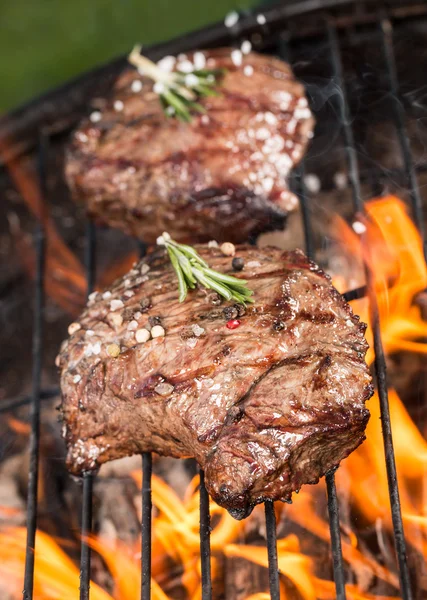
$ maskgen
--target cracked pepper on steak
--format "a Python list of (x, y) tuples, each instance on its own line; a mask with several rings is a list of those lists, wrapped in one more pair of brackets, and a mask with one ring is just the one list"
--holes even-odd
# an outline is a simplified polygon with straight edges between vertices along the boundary
[(96, 111), (82, 122), (72, 138), (66, 161), (66, 176), (74, 197), (85, 202), (89, 213), (99, 221), (120, 229), (149, 243), (154, 243), (160, 231), (168, 231), (175, 240), (183, 242), (206, 242), (213, 239), (238, 243), (267, 230), (282, 229), (288, 212), (296, 207), (297, 199), (289, 190), (286, 178), (290, 170), (302, 157), (313, 128), (313, 121), (302, 86), (294, 77), (289, 65), (275, 58), (252, 53), (232, 59), (231, 49), (225, 48), (191, 54), (176, 62), (175, 68), (182, 69), (184, 63), (206, 61), (206, 68), (225, 68), (226, 73), (218, 88), (220, 96), (200, 99), (207, 114), (194, 114), (190, 124), (165, 115), (151, 81), (133, 69), (126, 70), (117, 81), (110, 98), (100, 100)]
[[(61, 347), (59, 362), (61, 374), (63, 432), (68, 448), (68, 468), (75, 474), (95, 469), (107, 461), (149, 450), (172, 457), (194, 457), (205, 472), (207, 490), (216, 501), (238, 519), (248, 515), (254, 505), (267, 499), (286, 500), (305, 483), (314, 483), (362, 443), (369, 414), (364, 402), (372, 395), (371, 377), (364, 359), (368, 346), (364, 336), (365, 326), (331, 284), (329, 277), (300, 251), (284, 252), (275, 248), (238, 247), (236, 256), (244, 260), (243, 270), (234, 274), (231, 260), (217, 248), (198, 246), (199, 253), (213, 269), (246, 279), (254, 294), (254, 304), (245, 307), (221, 300), (215, 292), (201, 288), (190, 292), (184, 303), (179, 303), (177, 278), (163, 247), (141, 261), (107, 292), (93, 294), (79, 320), (70, 326), (70, 336)], [(147, 340), (147, 330), (155, 327), (166, 335)], [(232, 318), (241, 322), (234, 330), (226, 326)]]

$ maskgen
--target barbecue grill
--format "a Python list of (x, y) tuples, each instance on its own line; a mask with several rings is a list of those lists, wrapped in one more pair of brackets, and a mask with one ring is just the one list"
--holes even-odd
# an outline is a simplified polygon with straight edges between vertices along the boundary
[[(361, 214), (365, 211), (360, 182), (371, 184), (372, 195), (376, 195), (391, 174), (377, 164), (373, 170), (369, 160), (361, 160), (357, 137), (352, 122), (352, 112), (341, 48), (343, 35), (374, 41), (381, 56), (389, 116), (393, 121), (400, 147), (402, 166), (400, 172), (392, 174), (407, 190), (413, 218), (422, 237), (426, 249), (421, 197), (417, 181), (417, 168), (414, 163), (405, 123), (405, 102), (401, 97), (394, 53), (394, 37), (415, 19), (427, 19), (427, 5), (423, 2), (392, 1), (388, 2), (336, 0), (304, 0), (297, 2), (286, 2), (261, 10), (240, 14), (231, 27), (220, 23), (168, 43), (159, 45), (145, 51), (150, 58), (158, 59), (163, 55), (222, 45), (237, 44), (249, 38), (257, 50), (265, 49), (293, 63), (301, 48), (309, 46), (313, 58), (319, 49), (329, 70), (334, 92), (329, 104), (334, 108), (336, 130), (344, 141), (345, 157), (354, 213)], [(43, 196), (46, 192), (47, 158), (54, 122), (62, 122), (62, 128), (71, 126), (87, 108), (90, 96), (106, 87), (125, 64), (125, 57), (110, 64), (82, 77), (18, 110), (0, 122), (0, 139), (10, 137), (4, 156), (9, 158), (37, 144), (40, 184)], [(40, 219), (34, 240), (37, 256), (34, 307), (32, 394), (30, 399), (18, 399), (1, 405), (3, 410), (31, 401), (31, 425), (27, 520), (27, 545), (23, 599), (33, 599), (34, 552), (37, 517), (38, 458), (40, 438), (39, 427), (41, 400), (56, 394), (57, 390), (43, 389), (41, 385), (41, 359), (43, 351), (43, 330), (45, 233)], [(389, 410), (385, 359), (380, 331), (379, 313), (371, 273), (366, 269), (366, 286), (347, 291), (345, 298), (351, 300), (368, 295), (374, 340), (376, 381), (379, 395), (395, 548), (399, 573), (401, 597), (405, 600), (413, 598), (401, 510)], [(141, 599), (149, 600), (151, 575), (151, 489), (152, 457), (146, 452), (142, 457), (142, 570)], [(341, 548), (340, 521), (334, 473), (330, 472), (326, 477), (334, 579), (337, 599), (346, 599), (346, 576)], [(91, 531), (93, 474), (85, 474), (83, 481), (80, 600), (90, 600), (91, 551), (86, 540)], [(210, 558), (210, 528), (209, 499), (204, 484), (204, 474), (200, 471), (200, 547), (203, 600), (212, 598)], [(280, 592), (276, 540), (276, 520), (273, 502), (265, 502), (265, 509), (271, 600), (279, 600)], [(304, 167), (302, 163), (293, 175), (293, 188), (299, 198), (306, 250), (310, 258), (315, 258), (309, 195), (305, 188)], [(87, 222), (85, 255), (88, 293), (94, 288), (97, 229), (93, 223)], [(315, 117), (318, 112), (310, 101)]]

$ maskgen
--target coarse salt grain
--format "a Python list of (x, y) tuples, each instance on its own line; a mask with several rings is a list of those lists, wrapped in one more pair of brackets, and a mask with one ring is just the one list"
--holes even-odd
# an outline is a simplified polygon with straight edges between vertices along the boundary
[(96, 300), (98, 294), (99, 293), (95, 291), (90, 294), (89, 294), (88, 298), (89, 302), (92, 302)]
[(102, 113), (99, 111), (94, 111), (90, 114), (89, 118), (92, 123), (96, 123), (100, 121), (102, 118)]
[(160, 95), (164, 93), (165, 89), (165, 87), (163, 83), (161, 82), (156, 82), (153, 87), (153, 91), (157, 94)]
[(352, 226), (353, 230), (358, 234), (363, 234), (365, 231), (366, 233), (366, 227), (362, 222), (356, 221), (352, 224)]
[(94, 335), (94, 331), (89, 329), (90, 330), (86, 330), (86, 336), (90, 337)]
[(124, 303), (120, 300), (119, 299), (115, 299), (111, 301), (110, 305), (110, 309), (111, 311), (115, 311), (120, 309), (124, 307)]
[(69, 335), (73, 335), (76, 332), (81, 329), (81, 325), (79, 323), (75, 322), (74, 322), (70, 324), (68, 328), (68, 333)]
[(198, 339), (196, 338), (190, 338), (186, 340), (186, 345), (191, 348), (195, 348), (198, 342)]
[(193, 324), (192, 326), (192, 330), (194, 334), (196, 337), (200, 337), (205, 331), (205, 329), (201, 327), (197, 324)]
[(78, 383), (81, 381), (81, 375), (75, 375), (73, 378), (73, 383), (77, 384)]
[(249, 268), (256, 268), (261, 266), (261, 263), (258, 261), (249, 261), (246, 266)]
[(185, 76), (185, 85), (188, 87), (193, 87), (199, 84), (199, 78), (195, 75), (192, 73), (190, 73)]
[(135, 330), (133, 331), (137, 330), (138, 326), (138, 322), (135, 320), (131, 320), (133, 321), (130, 321), (127, 327), (128, 330), (130, 331)]
[(231, 52), (231, 59), (234, 65), (237, 66), (241, 66), (242, 62), (242, 53), (240, 50), (236, 49)]
[(166, 56), (159, 61), (158, 60), (157, 66), (164, 72), (171, 72), (173, 69), (175, 65), (176, 61), (175, 57), (171, 56)]
[(231, 11), (233, 12), (228, 13), (225, 18), (224, 23), (227, 28), (231, 28), (232, 27), (237, 23), (239, 19), (239, 15), (237, 11)]
[(135, 334), (135, 338), (138, 343), (143, 343), (147, 342), (150, 338), (150, 333), (147, 329), (143, 328), (137, 330)]
[(256, 18), (258, 24), (263, 25), (266, 23), (266, 19), (265, 15), (261, 14), (258, 14)]
[(241, 45), (241, 50), (243, 54), (249, 54), (252, 48), (252, 45), (250, 41), (249, 40), (245, 40)]
[(178, 70), (183, 73), (192, 73), (194, 69), (194, 67), (193, 63), (188, 60), (184, 60), (178, 64)]
[(108, 354), (114, 358), (116, 358), (120, 353), (120, 348), (118, 344), (114, 343), (107, 345), (107, 350)]
[(166, 383), (161, 383), (157, 385), (154, 389), (154, 391), (158, 394), (162, 396), (166, 396), (170, 395), (173, 391), (174, 390), (174, 386), (170, 384), (165, 382)]
[(78, 132), (76, 135), (76, 136), (82, 143), (86, 143), (88, 140), (88, 136), (85, 134), (81, 132)]
[(170, 106), (166, 107), (165, 111), (168, 116), (171, 116), (175, 114), (175, 108), (173, 106)]
[(151, 330), (151, 334), (152, 338), (162, 337), (165, 336), (165, 331), (163, 327), (159, 325), (155, 325)]
[(96, 355), (99, 355), (101, 351), (101, 344), (98, 342), (92, 345), (92, 353)]
[(120, 100), (116, 100), (113, 105), (115, 111), (119, 112), (123, 110), (124, 106), (124, 103)]
[(252, 66), (250, 65), (246, 65), (243, 70), (245, 76), (252, 76), (254, 72), (254, 70)]
[(111, 298), (112, 294), (110, 291), (107, 291), (102, 294), (102, 298), (105, 300), (107, 300)]
[(218, 248), (219, 245), (217, 241), (216, 240), (212, 240), (208, 242), (208, 247), (211, 248)]
[(202, 68), (203, 70), (206, 65), (206, 59), (205, 55), (201, 52), (195, 52), (193, 56), (193, 60), (196, 70), (201, 70)]
[(120, 327), (123, 323), (123, 318), (121, 314), (115, 313), (116, 314), (112, 314), (110, 318), (111, 318), (112, 323), (117, 327)]
[(201, 119), (202, 124), (206, 125), (209, 124), (210, 120), (209, 116), (207, 115), (203, 115), (202, 114)]
[(132, 92), (137, 93), (141, 91), (143, 87), (143, 85), (141, 81), (139, 80), (134, 80), (131, 85), (131, 90)]
[(309, 192), (313, 193), (317, 193), (320, 191), (321, 187), (321, 182), (318, 176), (314, 174), (308, 174), (304, 176), (304, 183)]
[(333, 178), (335, 185), (339, 190), (343, 189), (347, 187), (347, 177), (346, 173), (342, 172), (336, 172)]
[(226, 242), (221, 245), (220, 249), (223, 254), (227, 256), (234, 256), (235, 252), (235, 248), (234, 244), (227, 242)]
[(144, 263), (141, 268), (141, 274), (144, 275), (149, 272), (150, 268), (149, 265), (148, 265)]

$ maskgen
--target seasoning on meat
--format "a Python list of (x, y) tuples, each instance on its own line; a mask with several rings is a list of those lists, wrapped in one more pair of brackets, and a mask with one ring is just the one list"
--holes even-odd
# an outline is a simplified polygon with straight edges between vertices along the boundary
[[(283, 228), (287, 213), (296, 207), (297, 199), (288, 188), (287, 177), (291, 169), (302, 157), (313, 128), (313, 121), (302, 86), (294, 77), (289, 65), (275, 58), (252, 53), (242, 55), (240, 65), (233, 61), (230, 48), (202, 52), (208, 69), (225, 69), (225, 74), (218, 89), (220, 95), (201, 99), (206, 114), (194, 114), (189, 124), (165, 115), (151, 81), (133, 69), (126, 70), (116, 82), (111, 98), (102, 101), (104, 106), (95, 119), (90, 117), (82, 122), (72, 139), (67, 158), (66, 175), (74, 196), (86, 202), (89, 213), (101, 221), (154, 244), (159, 231), (167, 230), (176, 241), (193, 243), (199, 241), (240, 242), (263, 231)], [(196, 54), (190, 54), (185, 58), (174, 61), (174, 69), (182, 70), (183, 61), (194, 66)], [(138, 80), (143, 84), (139, 92), (133, 91)], [(250, 75), (244, 73), (248, 65), (254, 70)]]
[[(234, 275), (246, 278), (254, 292), (254, 303), (244, 308), (223, 300), (221, 307), (212, 306), (209, 289), (197, 288), (179, 304), (175, 273), (164, 248), (157, 249), (110, 289), (111, 295), (99, 294), (92, 299), (60, 351), (63, 431), (68, 448), (68, 468), (76, 474), (95, 469), (109, 460), (146, 451), (177, 457), (194, 457), (205, 471), (208, 490), (214, 499), (238, 518), (246, 516), (254, 505), (268, 499), (286, 500), (305, 483), (315, 483), (325, 472), (334, 467), (363, 441), (369, 413), (364, 404), (372, 393), (371, 378), (364, 358), (367, 348), (363, 325), (323, 272), (300, 251), (282, 252), (276, 248), (236, 247), (236, 255), (258, 266)], [(230, 260), (218, 248), (198, 247), (197, 251), (217, 272), (231, 272)], [(138, 328), (130, 331), (124, 318), (121, 326), (110, 322), (110, 317), (126, 310), (133, 314)], [(135, 293), (112, 313), (111, 303), (122, 297), (127, 288)], [(141, 335), (153, 317), (160, 317), (162, 325), (153, 325), (150, 335)], [(237, 314), (240, 326), (229, 328), (226, 314)], [(143, 265), (151, 266), (143, 283), (138, 275)], [(139, 310), (144, 298), (150, 298), (150, 307), (144, 313)], [(159, 338), (156, 328), (164, 329)]]

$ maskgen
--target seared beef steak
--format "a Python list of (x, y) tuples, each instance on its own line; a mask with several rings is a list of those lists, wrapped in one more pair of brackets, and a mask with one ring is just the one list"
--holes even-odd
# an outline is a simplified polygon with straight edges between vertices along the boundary
[(288, 189), (286, 178), (293, 165), (300, 160), (312, 131), (313, 122), (302, 85), (295, 80), (289, 66), (277, 59), (252, 53), (233, 61), (230, 48), (190, 55), (176, 64), (177, 69), (183, 68), (183, 63), (206, 61), (207, 68), (226, 68), (226, 74), (219, 89), (222, 95), (201, 100), (207, 111), (205, 115), (195, 114), (190, 124), (165, 116), (151, 81), (132, 69), (125, 72), (117, 81), (111, 97), (100, 110), (84, 121), (75, 133), (69, 150), (66, 168), (67, 179), (75, 197), (86, 202), (90, 213), (100, 221), (152, 243), (160, 231), (167, 230), (177, 241), (208, 241), (212, 239), (240, 242), (247, 240), (249, 235), (270, 229), (282, 228), (287, 212), (296, 206), (296, 198)]
[[(205, 471), (207, 488), (214, 499), (240, 519), (253, 505), (269, 498), (286, 500), (305, 483), (313, 483), (361, 444), (369, 414), (364, 403), (372, 394), (371, 379), (364, 357), (368, 346), (364, 337), (365, 326), (331, 284), (328, 277), (300, 251), (284, 252), (277, 249), (240, 246), (236, 255), (244, 260), (243, 271), (232, 273), (231, 258), (223, 256), (219, 249), (200, 247), (200, 254), (214, 269), (246, 279), (254, 292), (255, 303), (245, 308), (220, 301), (216, 293), (201, 289), (190, 292), (185, 302), (179, 304), (177, 279), (163, 248), (146, 258), (107, 292), (93, 295), (79, 321), (70, 326), (71, 337), (62, 344), (59, 360), (61, 372), (63, 431), (68, 447), (68, 467), (77, 475), (112, 459), (146, 451), (177, 457), (194, 456)], [(160, 334), (163, 326), (166, 335), (145, 341), (147, 327)]]

